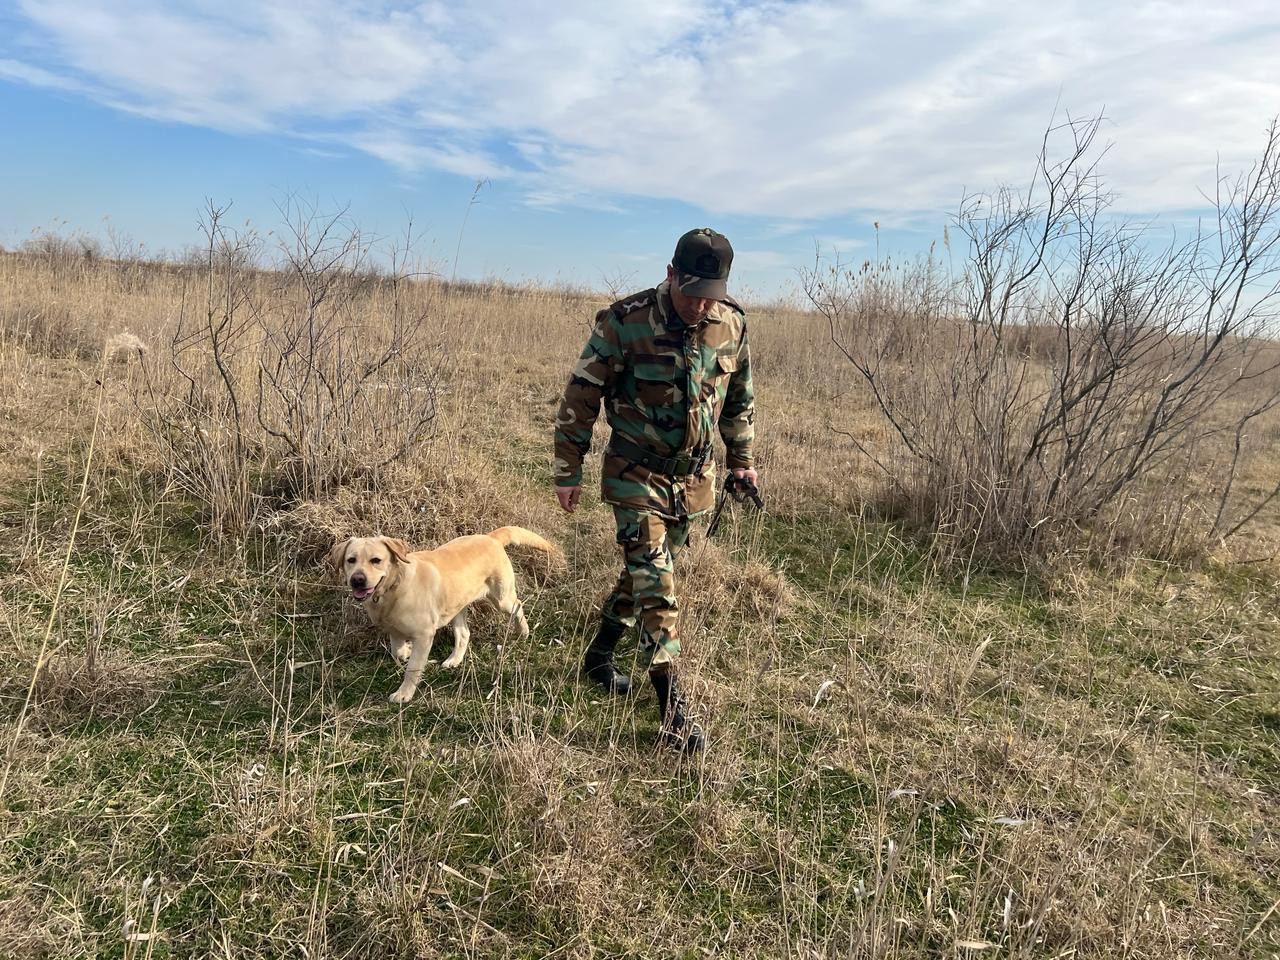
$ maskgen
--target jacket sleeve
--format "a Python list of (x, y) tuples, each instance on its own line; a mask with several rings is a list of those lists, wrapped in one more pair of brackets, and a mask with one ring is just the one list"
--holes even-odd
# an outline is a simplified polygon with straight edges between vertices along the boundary
[(720, 433), (726, 447), (726, 465), (729, 469), (740, 468), (749, 469), (754, 466), (752, 447), (754, 438), (754, 394), (747, 329), (744, 324), (739, 344), (737, 369), (731, 376), (718, 425)]
[(595, 327), (567, 384), (555, 424), (553, 477), (556, 486), (579, 486), (582, 481), (582, 463), (590, 447), (593, 426), (598, 416), (602, 398), (607, 395), (614, 377), (623, 368), (617, 317), (611, 310), (604, 310), (597, 315)]

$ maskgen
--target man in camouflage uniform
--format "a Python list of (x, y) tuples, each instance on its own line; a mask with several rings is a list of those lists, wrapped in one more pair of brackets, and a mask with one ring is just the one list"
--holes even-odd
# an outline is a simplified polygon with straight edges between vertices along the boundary
[(567, 386), (556, 422), (554, 473), (557, 497), (563, 509), (572, 513), (581, 493), (582, 465), (603, 400), (612, 435), (603, 455), (602, 497), (613, 506), (625, 567), (602, 608), (600, 629), (585, 654), (584, 674), (614, 693), (628, 693), (631, 681), (612, 664), (615, 645), (629, 628), (639, 623), (640, 649), (658, 698), (663, 738), (694, 752), (704, 747), (703, 731), (685, 717), (686, 705), (676, 682), (674, 664), (680, 648), (677, 630), (678, 605), (674, 585), (674, 559), (689, 537), (689, 520), (711, 510), (716, 496), (712, 443), (717, 428), (726, 446), (728, 468), (737, 476), (756, 483), (752, 452), (754, 401), (745, 312), (726, 292), (733, 249), (726, 238), (706, 227), (681, 236), (663, 284), (617, 301), (597, 315), (594, 329)]

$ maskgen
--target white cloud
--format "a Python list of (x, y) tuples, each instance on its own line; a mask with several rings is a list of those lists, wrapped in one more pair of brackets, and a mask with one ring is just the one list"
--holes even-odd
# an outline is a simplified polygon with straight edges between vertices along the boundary
[(794, 257), (778, 251), (753, 249), (735, 250), (733, 261), (734, 268), (740, 272), (744, 270), (751, 271), (757, 271), (775, 269), (789, 269), (794, 266)]
[(322, 159), (344, 159), (349, 155), (337, 150), (327, 149), (323, 149), (315, 147), (301, 147), (300, 150), (304, 154)]
[(866, 239), (825, 234), (814, 237), (815, 241), (821, 247), (843, 252), (866, 247), (870, 245)]
[(68, 78), (28, 64), (0, 57), (0, 78), (16, 81), (33, 86), (85, 93), (89, 92), (78, 83)]
[(432, 167), (474, 177), (508, 178), (522, 184), (531, 202), (607, 205), (626, 195), (677, 199), (711, 211), (806, 221), (856, 210), (888, 217), (953, 208), (963, 192), (1027, 179), (1042, 130), (1056, 109), (1084, 115), (1106, 108), (1114, 149), (1105, 166), (1126, 210), (1157, 211), (1202, 206), (1197, 190), (1212, 187), (1215, 160), (1232, 169), (1253, 158), (1280, 97), (1273, 56), (1280, 14), (1270, 3), (1066, 1), (1052, 8), (966, 0), (952, 3), (660, 0), (642, 6), (563, 0), (553, 10), (513, 0), (404, 6), (319, 0), (302, 13), (280, 1), (122, 0), (108, 6), (85, 0), (30, 0), (22, 5), (29, 27), (22, 53), (0, 47), (0, 77), (83, 92), (123, 110), (227, 130), (278, 130), (345, 143), (402, 168)]
[(508, 176), (513, 172), (484, 152), (465, 149), (457, 144), (445, 144), (439, 147), (415, 143), (396, 131), (388, 134), (357, 134), (345, 139), (349, 145), (379, 158), (403, 170), (413, 170), (428, 166), (460, 175), (481, 179)]

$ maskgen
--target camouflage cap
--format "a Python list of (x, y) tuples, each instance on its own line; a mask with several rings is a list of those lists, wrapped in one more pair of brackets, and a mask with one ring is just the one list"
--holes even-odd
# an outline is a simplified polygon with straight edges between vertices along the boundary
[(721, 300), (727, 296), (727, 281), (733, 256), (732, 248), (726, 237), (709, 228), (698, 228), (687, 232), (679, 238), (671, 261), (677, 275), (677, 286), (681, 293), (691, 297)]

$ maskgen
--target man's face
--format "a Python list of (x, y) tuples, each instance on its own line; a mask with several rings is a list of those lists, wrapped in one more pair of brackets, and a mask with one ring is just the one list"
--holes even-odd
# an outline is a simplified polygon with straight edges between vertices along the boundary
[(680, 292), (677, 286), (678, 279), (674, 268), (670, 263), (667, 267), (667, 278), (670, 283), (670, 294), (675, 311), (687, 325), (696, 325), (704, 319), (716, 300), (709, 298), (698, 298), (686, 296)]

